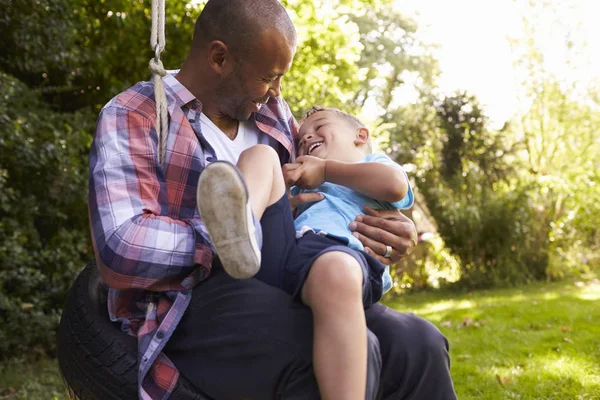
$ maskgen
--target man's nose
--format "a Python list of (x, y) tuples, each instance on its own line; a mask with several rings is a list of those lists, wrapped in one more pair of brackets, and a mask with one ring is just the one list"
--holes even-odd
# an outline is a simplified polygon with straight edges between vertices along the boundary
[(269, 93), (270, 97), (276, 97), (280, 96), (281, 92), (281, 82), (280, 78), (278, 78), (272, 83), (270, 88), (269, 89)]

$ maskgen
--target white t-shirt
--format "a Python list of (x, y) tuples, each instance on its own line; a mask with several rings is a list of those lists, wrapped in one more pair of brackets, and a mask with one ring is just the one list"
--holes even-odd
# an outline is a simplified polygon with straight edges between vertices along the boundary
[(256, 125), (248, 121), (240, 121), (239, 124), (237, 136), (232, 140), (221, 130), (203, 113), (200, 114), (200, 122), (203, 136), (214, 149), (218, 160), (230, 162), (236, 164), (242, 151), (252, 146), (259, 144), (265, 144), (273, 147), (277, 147), (277, 141), (273, 138), (258, 129)]

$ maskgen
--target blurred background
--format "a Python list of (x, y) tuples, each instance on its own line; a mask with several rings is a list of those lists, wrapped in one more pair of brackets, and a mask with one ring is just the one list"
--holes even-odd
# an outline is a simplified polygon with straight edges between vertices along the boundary
[[(413, 311), (435, 322), (450, 339), (454, 381), (460, 398), (563, 399), (600, 399), (600, 283), (596, 277), (600, 259), (600, 38), (600, 4), (593, 0), (315, 0), (282, 0), (296, 26), (300, 40), (293, 67), (284, 78), (284, 96), (298, 118), (312, 103), (336, 107), (359, 115), (371, 129), (378, 148), (406, 167), (418, 199), (410, 214), (419, 229), (420, 243), (412, 255), (393, 267), (395, 286), (384, 301), (402, 311)], [(0, 0), (0, 213), (0, 399), (65, 399), (54, 356), (56, 329), (70, 283), (92, 257), (87, 218), (87, 173), (88, 153), (99, 109), (112, 97), (138, 81), (150, 79), (150, 0)], [(206, 1), (198, 0), (167, 0), (167, 45), (163, 58), (166, 68), (178, 69), (188, 51), (195, 20)]]

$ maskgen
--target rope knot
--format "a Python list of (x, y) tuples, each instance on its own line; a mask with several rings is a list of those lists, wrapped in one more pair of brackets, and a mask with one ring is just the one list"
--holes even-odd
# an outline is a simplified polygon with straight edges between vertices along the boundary
[(160, 77), (164, 77), (167, 73), (165, 69), (161, 60), (160, 59), (152, 58), (149, 62), (149, 68), (153, 74), (159, 75)]

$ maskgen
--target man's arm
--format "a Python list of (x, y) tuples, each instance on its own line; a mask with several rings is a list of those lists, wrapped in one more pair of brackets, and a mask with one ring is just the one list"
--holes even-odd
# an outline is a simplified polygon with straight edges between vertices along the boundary
[[(108, 285), (116, 289), (139, 288), (158, 291), (187, 289), (190, 285), (207, 276), (212, 260), (212, 252), (205, 228), (201, 220), (196, 218), (184, 221), (173, 219), (165, 215), (168, 211), (166, 182), (158, 177), (160, 167), (156, 158), (156, 141), (151, 138), (151, 131), (155, 138), (154, 125), (150, 119), (137, 113), (113, 107), (102, 110), (90, 154), (90, 180), (89, 205), (91, 226), (96, 254), (102, 264), (100, 270)], [(186, 285), (180, 284), (187, 276)]]

